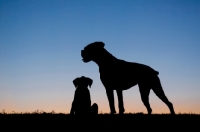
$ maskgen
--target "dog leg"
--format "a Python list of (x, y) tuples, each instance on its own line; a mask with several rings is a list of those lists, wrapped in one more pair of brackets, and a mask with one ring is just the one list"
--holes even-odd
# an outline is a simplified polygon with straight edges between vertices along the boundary
[(123, 114), (125, 110), (124, 107), (123, 101), (123, 97), (122, 90), (116, 90), (117, 92), (118, 100), (119, 114)]
[(106, 91), (108, 99), (111, 112), (111, 114), (115, 114), (116, 112), (114, 104), (114, 94), (112, 89), (106, 89)]
[(74, 103), (74, 101), (73, 101), (71, 106), (70, 115), (74, 115), (74, 110), (75, 112), (74, 106), (75, 108)]
[(169, 101), (166, 96), (162, 88), (160, 81), (160, 79), (156, 76), (153, 82), (153, 87), (152, 88), (155, 94), (167, 105), (172, 115), (173, 114), (174, 116), (175, 112), (173, 106), (174, 105), (170, 102)]
[(93, 115), (97, 115), (98, 113), (98, 106), (95, 102), (91, 107), (90, 110), (90, 114)]
[(137, 85), (139, 85), (140, 95), (141, 93), (141, 98), (143, 102), (143, 103), (147, 109), (149, 115), (151, 115), (152, 111), (152, 110), (149, 103), (149, 99), (150, 87), (149, 87), (142, 83), (141, 85), (141, 83)]

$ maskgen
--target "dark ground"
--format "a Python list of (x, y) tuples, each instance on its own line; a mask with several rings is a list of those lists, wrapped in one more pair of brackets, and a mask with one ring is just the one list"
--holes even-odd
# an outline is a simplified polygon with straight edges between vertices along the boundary
[(129, 131), (148, 131), (152, 130), (153, 131), (172, 131), (176, 130), (181, 131), (179, 130), (190, 131), (199, 131), (200, 127), (200, 114), (178, 114), (174, 116), (166, 114), (155, 114), (151, 115), (141, 114), (128, 114), (120, 115), (116, 114), (114, 115), (104, 114), (100, 114), (94, 117), (83, 117), (71, 116), (67, 114), (0, 114), (0, 127), (7, 131), (12, 130), (16, 131), (18, 130), (31, 131), (29, 130), (38, 131), (74, 131), (72, 130), (79, 131), (87, 130), (92, 131), (106, 131), (110, 130)]

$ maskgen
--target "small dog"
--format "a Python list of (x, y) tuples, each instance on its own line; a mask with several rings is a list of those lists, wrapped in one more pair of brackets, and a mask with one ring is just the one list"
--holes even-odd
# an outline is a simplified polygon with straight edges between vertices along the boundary
[(152, 110), (149, 103), (149, 96), (148, 98), (151, 88), (157, 96), (167, 105), (171, 113), (171, 114), (175, 114), (174, 109), (172, 103), (168, 101), (167, 97), (165, 95), (161, 85), (160, 80), (158, 76), (159, 72), (156, 71), (150, 67), (146, 65), (132, 62), (128, 62), (123, 60), (118, 59), (108, 52), (104, 47), (105, 44), (102, 42), (95, 42), (88, 45), (83, 49), (85, 50), (81, 50), (81, 55), (83, 59), (83, 62), (87, 63), (88, 62), (93, 61), (99, 66), (100, 78), (106, 90), (107, 95), (110, 107), (111, 113), (112, 114), (116, 113), (114, 103), (114, 99), (113, 90), (116, 90), (118, 98), (119, 114), (123, 114), (125, 110), (124, 108), (123, 101), (123, 96), (122, 91), (130, 88), (138, 84), (141, 96), (141, 98), (146, 108), (147, 108), (148, 114), (152, 114)]
[(98, 114), (98, 106), (95, 102), (91, 107), (91, 101), (89, 89), (87, 88), (89, 84), (90, 88), (93, 82), (93, 80), (89, 78), (82, 76), (82, 77), (74, 79), (73, 82), (75, 86), (76, 90), (75, 89), (74, 99), (72, 103), (72, 105), (70, 113), (72, 115), (94, 115)]

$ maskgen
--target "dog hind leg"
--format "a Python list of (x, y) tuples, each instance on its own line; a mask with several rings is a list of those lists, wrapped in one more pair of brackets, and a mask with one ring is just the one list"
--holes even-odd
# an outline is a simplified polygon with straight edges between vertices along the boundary
[(142, 101), (145, 106), (147, 109), (149, 115), (151, 115), (152, 111), (152, 110), (149, 103), (149, 99), (150, 87), (149, 87), (142, 83), (137, 84), (139, 85), (139, 89), (141, 96)]
[(97, 115), (98, 113), (98, 106), (95, 102), (91, 107), (90, 109), (90, 113), (93, 115)]
[(156, 75), (154, 82), (153, 80), (153, 84), (152, 89), (157, 96), (167, 105), (171, 113), (171, 114), (175, 114), (174, 107), (173, 109), (173, 104), (168, 100), (162, 88), (160, 81), (160, 80)]

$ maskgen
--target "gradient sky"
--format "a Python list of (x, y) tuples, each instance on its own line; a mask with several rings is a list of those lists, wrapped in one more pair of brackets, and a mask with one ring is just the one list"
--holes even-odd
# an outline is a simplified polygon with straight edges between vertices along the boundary
[[(99, 112), (109, 113), (109, 107), (105, 89), (101, 82), (99, 77), (98, 66), (93, 62), (86, 63), (82, 62), (81, 51), (86, 45), (95, 41), (103, 41), (107, 50), (116, 57), (123, 60), (141, 63), (148, 65), (158, 71), (163, 88), (168, 98), (174, 105), (176, 113), (200, 113), (200, 10), (200, 0), (95, 0), (0, 0), (0, 111), (4, 110), (7, 112), (32, 112), (36, 110), (51, 111), (69, 113), (73, 99), (75, 88), (72, 82), (76, 77), (85, 76), (93, 79), (93, 84), (90, 90), (92, 103), (96, 102), (99, 106)], [(142, 112), (147, 113), (146, 109), (141, 100), (138, 85), (123, 92), (124, 96), (124, 104), (126, 112)], [(151, 90), (150, 97), (150, 103), (154, 113), (170, 113), (167, 107)], [(118, 103), (115, 91), (115, 107), (118, 113)]]

